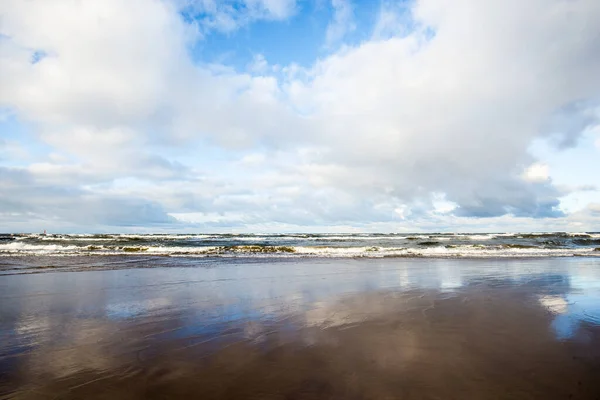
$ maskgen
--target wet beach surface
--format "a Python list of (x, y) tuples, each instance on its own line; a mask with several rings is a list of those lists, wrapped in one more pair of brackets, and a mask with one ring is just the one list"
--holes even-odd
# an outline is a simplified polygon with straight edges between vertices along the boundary
[[(0, 398), (33, 399), (222, 398), (259, 399), (600, 399), (600, 258), (496, 259), (322, 259), (222, 261), (158, 258), (140, 258), (139, 265), (129, 259), (113, 269), (78, 272), (52, 272), (0, 276)], [(65, 264), (98, 262), (91, 257), (65, 259)]]

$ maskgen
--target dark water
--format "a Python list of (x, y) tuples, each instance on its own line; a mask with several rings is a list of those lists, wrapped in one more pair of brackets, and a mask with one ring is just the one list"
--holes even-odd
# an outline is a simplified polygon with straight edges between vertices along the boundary
[[(141, 398), (374, 399), (397, 398), (422, 399), (539, 399), (600, 399), (600, 258), (504, 259), (332, 259), (240, 260), (217, 263), (211, 260), (185, 259), (186, 264), (166, 265), (172, 258), (150, 258), (145, 261), (129, 257), (112, 258), (118, 269), (77, 272), (49, 272), (0, 276), (0, 397), (25, 399), (82, 398)], [(65, 263), (95, 262), (95, 257), (67, 257)], [(134, 259), (140, 268), (121, 269), (120, 264)]]
[(370, 258), (393, 257), (503, 257), (600, 256), (600, 233), (560, 233), (511, 233), (465, 234), (443, 233), (415, 234), (276, 234), (268, 235), (242, 234), (222, 234), (172, 235), (166, 234), (128, 235), (121, 234), (77, 235), (0, 234), (0, 256), (16, 256), (131, 255), (155, 255), (181, 257), (292, 257), (366, 257)]

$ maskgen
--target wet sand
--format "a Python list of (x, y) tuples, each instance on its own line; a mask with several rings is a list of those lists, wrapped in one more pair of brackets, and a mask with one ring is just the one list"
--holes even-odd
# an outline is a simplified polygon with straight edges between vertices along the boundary
[(318, 260), (218, 263), (194, 267), (192, 259), (178, 266), (78, 272), (55, 272), (0, 277), (0, 398), (35, 399), (127, 399), (132, 398), (283, 399), (600, 399), (600, 263), (598, 259), (575, 258), (524, 260), (430, 260), (408, 259), (361, 260)]

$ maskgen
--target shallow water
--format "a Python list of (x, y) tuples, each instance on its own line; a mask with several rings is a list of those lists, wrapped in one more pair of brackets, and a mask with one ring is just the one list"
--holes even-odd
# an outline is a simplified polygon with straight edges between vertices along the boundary
[(115, 257), (115, 269), (89, 270), (84, 263), (95, 263), (94, 257), (55, 257), (55, 269), (40, 269), (39, 273), (0, 276), (0, 395), (13, 398), (273, 398), (419, 398), (599, 398), (600, 383), (600, 260), (596, 258), (501, 259), (466, 260), (444, 259), (357, 259), (217, 260)]

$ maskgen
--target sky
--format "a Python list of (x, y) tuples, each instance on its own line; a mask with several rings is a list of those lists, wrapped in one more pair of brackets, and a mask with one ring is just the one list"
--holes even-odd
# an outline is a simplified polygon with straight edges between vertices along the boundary
[(414, 1), (302, 0), (3, 0), (0, 4), (0, 232), (232, 232), (449, 232), (600, 231), (600, 23), (600, 3), (596, 0), (418, 0)]

